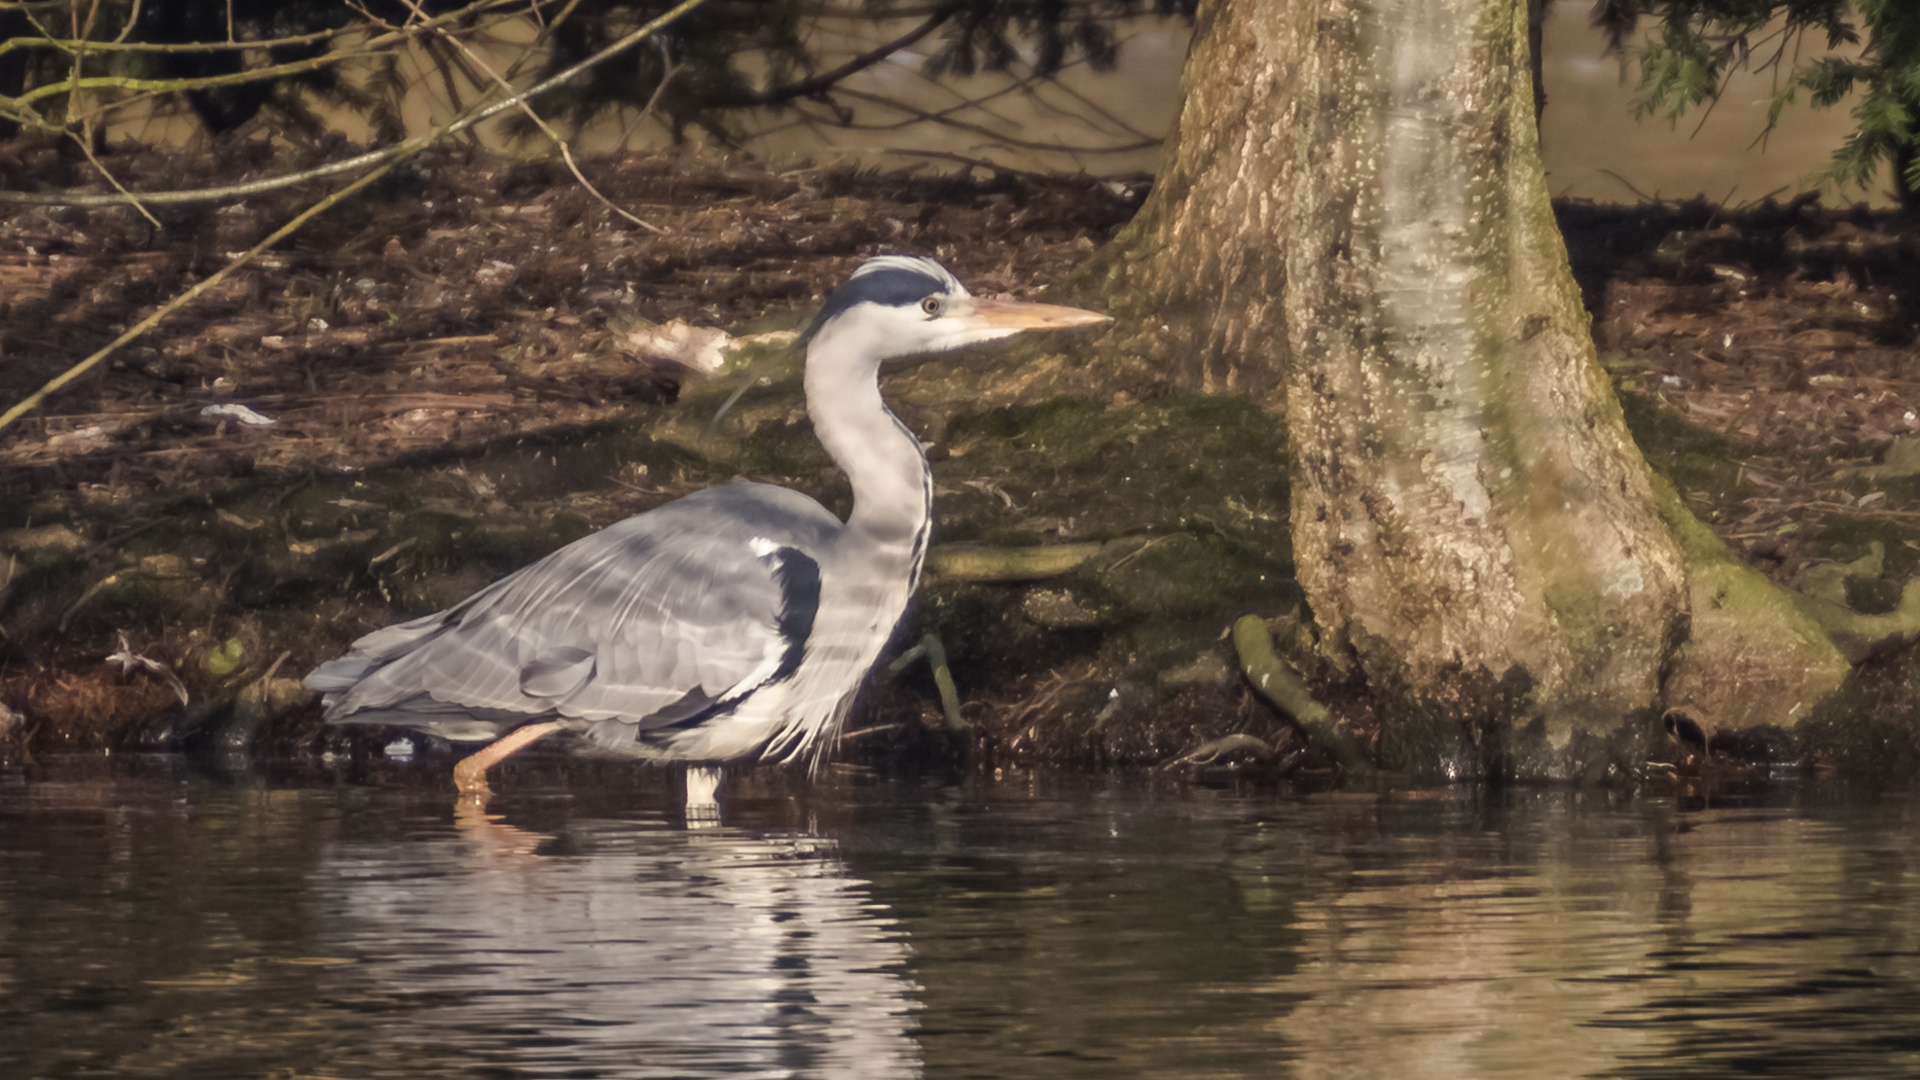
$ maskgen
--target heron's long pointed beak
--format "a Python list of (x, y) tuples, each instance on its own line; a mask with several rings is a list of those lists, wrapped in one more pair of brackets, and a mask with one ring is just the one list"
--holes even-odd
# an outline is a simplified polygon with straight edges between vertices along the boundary
[(972, 310), (967, 317), (968, 321), (981, 328), (1013, 332), (1062, 329), (1099, 324), (1112, 321), (1110, 316), (1087, 310), (1059, 305), (976, 297), (972, 302)]

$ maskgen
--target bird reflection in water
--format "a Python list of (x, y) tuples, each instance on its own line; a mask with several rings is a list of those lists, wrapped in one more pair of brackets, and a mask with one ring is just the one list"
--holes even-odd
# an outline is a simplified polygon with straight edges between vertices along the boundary
[(687, 832), (648, 822), (572, 822), (560, 836), (526, 831), (470, 802), (460, 804), (455, 835), (410, 842), (350, 843), (336, 848), (317, 879), (331, 954), (358, 957), (352, 977), (367, 980), (368, 1007), (389, 1017), (395, 1042), (429, 1047), (457, 1070), (496, 1066), (529, 1075), (911, 1077), (922, 1072), (914, 1032), (917, 989), (904, 972), (909, 950), (892, 916), (845, 867), (832, 840), (805, 834), (755, 836), (720, 827)]

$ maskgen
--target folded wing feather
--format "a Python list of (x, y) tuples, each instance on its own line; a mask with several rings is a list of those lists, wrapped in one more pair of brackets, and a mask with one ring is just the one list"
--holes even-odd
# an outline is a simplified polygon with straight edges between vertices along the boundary
[(497, 732), (538, 716), (625, 721), (641, 729), (685, 717), (690, 703), (709, 703), (741, 695), (772, 676), (795, 643), (781, 631), (812, 622), (783, 617), (793, 597), (781, 587), (777, 548), (800, 553), (822, 551), (842, 527), (834, 516), (807, 497), (772, 485), (739, 483), (708, 489), (590, 535), (503, 579), (448, 610), (365, 635), (347, 655), (316, 670), (307, 683), (325, 693), (329, 720), (404, 723), (416, 713), (418, 726), (450, 731), (449, 711), (486, 719)]

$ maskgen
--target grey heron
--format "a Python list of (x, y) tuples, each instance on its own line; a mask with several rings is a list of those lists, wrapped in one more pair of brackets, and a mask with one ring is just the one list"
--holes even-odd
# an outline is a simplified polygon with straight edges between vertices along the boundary
[(454, 780), (463, 794), (485, 794), (487, 768), (543, 736), (567, 730), (612, 753), (688, 765), (688, 805), (710, 805), (720, 764), (743, 761), (818, 761), (901, 618), (917, 585), (928, 545), (934, 482), (920, 442), (888, 409), (879, 391), (879, 366), (889, 358), (950, 350), (1030, 331), (1107, 322), (1107, 316), (1069, 307), (973, 297), (947, 270), (929, 259), (889, 254), (868, 260), (829, 298), (805, 334), (804, 400), (817, 437), (851, 483), (854, 503), (846, 522), (803, 494), (773, 485), (740, 481), (704, 490), (632, 517), (559, 549), (445, 610), (373, 632), (307, 676), (306, 686), (322, 692), (328, 722), (401, 725), (460, 742), (490, 743), (458, 764)]

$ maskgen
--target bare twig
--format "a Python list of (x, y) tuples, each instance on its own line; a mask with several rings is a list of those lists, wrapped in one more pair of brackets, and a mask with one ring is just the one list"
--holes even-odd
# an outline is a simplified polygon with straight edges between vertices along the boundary
[[(910, 115), (895, 121), (884, 123), (863, 122), (851, 123), (841, 118), (823, 121), (801, 109), (794, 110), (801, 119), (795, 124), (773, 126), (762, 130), (761, 134), (766, 135), (781, 131), (790, 126), (803, 126), (819, 134), (822, 124), (837, 128), (867, 131), (893, 131), (905, 129), (921, 123), (942, 121), (947, 118), (969, 112), (979, 112), (1002, 124), (1016, 125), (1017, 121), (987, 109), (989, 104), (1001, 98), (1017, 94), (1033, 95), (1035, 84), (1044, 80), (1035, 75), (1011, 76), (1005, 85), (975, 97), (967, 97), (945, 82), (933, 78), (917, 67), (912, 73), (930, 90), (948, 95), (956, 99), (953, 103), (919, 116)], [(1083, 58), (1065, 65), (1062, 70), (1086, 63)], [(1142, 133), (1136, 133), (1142, 138), (1150, 137)]]
[(142, 0), (134, 0), (128, 16), (120, 32), (115, 38), (113, 42), (103, 44), (120, 45), (124, 44), (127, 38), (138, 23), (141, 12)]
[[(950, 152), (907, 149), (887, 149), (885, 154), (947, 161), (971, 167), (984, 169), (1000, 175), (1026, 178), (1038, 181), (1058, 182), (1064, 178), (1071, 179), (1067, 174), (1022, 169), (990, 160)], [(1083, 174), (1087, 181), (1119, 181), (1138, 183), (1143, 173), (1120, 173), (1116, 174)]]
[[(1048, 78), (1047, 85), (1069, 96), (1098, 118), (1107, 121), (1120, 129), (1123, 133), (1139, 139), (1155, 138), (1151, 134), (1123, 120), (1091, 98), (1074, 89), (1063, 81)], [(1036, 90), (1031, 96), (1039, 104), (1064, 116), (1092, 126), (1084, 113), (1078, 114), (1045, 101)]]
[(0, 431), (5, 429), (54, 393), (180, 309), (198, 299), (263, 252), (294, 233), (319, 214), (359, 192), (405, 160), (421, 152), (445, 138), (512, 107), (529, 96), (565, 82), (589, 68), (640, 43), (702, 4), (707, 0), (686, 0), (590, 57), (532, 88), (486, 107), (470, 109), (466, 114), (428, 133), (406, 140), (385, 152), (389, 160), (321, 200), (209, 276), (165, 304), (95, 353), (85, 358), (0, 415)]
[(834, 87), (848, 77), (884, 61), (896, 53), (920, 41), (951, 18), (955, 10), (954, 5), (945, 5), (936, 10), (922, 23), (901, 36), (854, 57), (837, 67), (798, 82), (718, 102), (722, 106), (763, 106), (779, 104), (800, 98), (814, 96)]
[(1656, 204), (1666, 201), (1656, 195), (1649, 195), (1639, 189), (1622, 175), (1610, 169), (1600, 169), (1601, 173), (1611, 177), (1622, 184), (1644, 201)]
[[(575, 159), (568, 142), (545, 121), (523, 96), (519, 96), (518, 107), (555, 145), (573, 176), (582, 187), (609, 209), (632, 223), (657, 235), (664, 235), (667, 231), (644, 220), (615, 204), (584, 176)], [(494, 69), (469, 46), (441, 30), (439, 35), (460, 52), (470, 64), (478, 68), (511, 96), (514, 92), (512, 84)], [(420, 11), (417, 2), (409, 1), (416, 14)]]
[[(263, 50), (284, 46), (316, 43), (357, 31), (357, 27), (327, 30), (281, 38), (256, 40), (172, 43), (126, 42), (125, 38), (135, 24), (138, 13), (137, 7), (118, 38), (114, 42), (84, 41), (68, 38), (44, 37), (13, 37), (0, 42), (0, 56), (15, 49), (48, 48), (70, 52), (82, 48), (94, 52), (131, 52), (161, 54), (177, 54), (245, 50)], [(0, 3), (0, 11), (8, 6)]]
[(157, 229), (163, 228), (162, 224), (155, 215), (130, 192), (97, 157), (93, 149), (93, 126), (90, 120), (83, 123), (82, 132), (70, 133), (86, 158), (106, 181), (118, 191), (127, 196), (139, 212)]
[[(17, 97), (0, 96), (0, 115), (41, 130), (62, 130), (41, 116), (31, 105), (35, 101), (65, 92), (70, 98), (81, 89), (118, 89), (144, 94), (160, 94), (241, 84), (311, 71), (348, 60), (379, 54), (388, 48), (431, 30), (518, 0), (481, 0), (423, 23), (373, 37), (351, 49), (329, 52), (306, 60), (224, 75), (162, 80), (152, 80), (120, 76), (82, 77), (78, 64), (86, 51), (105, 47), (104, 43), (87, 41), (77, 27), (73, 39), (64, 39), (76, 56), (72, 75), (66, 80), (33, 88)], [(28, 18), (40, 32), (42, 40), (55, 40), (55, 35), (28, 13)], [(0, 192), (0, 200), (15, 193)], [(123, 198), (111, 200), (115, 203), (127, 201)], [(255, 43), (234, 43), (256, 47)], [(115, 48), (136, 48), (122, 44)], [(124, 105), (124, 100), (108, 107)], [(86, 205), (82, 203), (66, 203), (62, 205)], [(33, 200), (5, 199), (16, 202)]]
[[(394, 155), (403, 143), (299, 172), (213, 188), (131, 194), (101, 194), (73, 191), (37, 193), (28, 192), (0, 191), (0, 203), (69, 206), (108, 206), (140, 201), (150, 205), (171, 205), (220, 200), (261, 193), (304, 184), (379, 164)], [(51, 130), (59, 132), (64, 130), (54, 125)]]
[(985, 137), (1008, 147), (1040, 151), (1066, 153), (1103, 154), (1123, 153), (1155, 148), (1161, 145), (1162, 139), (1152, 138), (1108, 146), (1076, 146), (1019, 139), (994, 131), (990, 128), (919, 109), (897, 100), (866, 92), (840, 88), (836, 93), (893, 109), (912, 116)]
[(662, 55), (663, 68), (661, 77), (646, 103), (640, 111), (643, 116), (653, 115), (669, 86), (685, 67), (684, 63), (674, 60), (669, 49), (661, 43), (659, 51)]
[[(291, 235), (314, 217), (361, 190), (397, 166), (404, 158), (398, 156), (324, 198), (212, 274), (165, 304), (102, 348), (73, 366), (0, 415), (0, 431), (37, 406), (49, 396), (80, 376), (178, 310), (190, 304), (270, 247)], [(416, 154), (424, 145), (413, 149)]]
[[(310, 170), (222, 187), (187, 191), (140, 193), (137, 197), (151, 205), (168, 205), (216, 200), (271, 191), (357, 170), (400, 156), (410, 156), (425, 147), (420, 140), (456, 134), (565, 83), (581, 73), (649, 38), (707, 0), (686, 0), (594, 54), (526, 90), (465, 115), (428, 136), (415, 137), (384, 148)], [(36, 193), (0, 191), (0, 203), (84, 206), (120, 205), (134, 200), (132, 196), (71, 192)], [(462, 10), (469, 12), (505, 1), (489, 0)]]
[[(112, 75), (83, 77), (77, 71), (65, 81), (41, 85), (8, 100), (16, 107), (30, 105), (39, 100), (65, 92), (70, 94), (82, 90), (116, 90), (145, 93), (169, 93), (246, 84), (310, 72), (349, 60), (379, 53), (385, 45), (377, 46), (371, 40), (366, 47), (328, 52), (312, 58), (221, 75), (170, 79), (150, 79)], [(75, 51), (76, 61), (84, 55), (84, 51)]]

